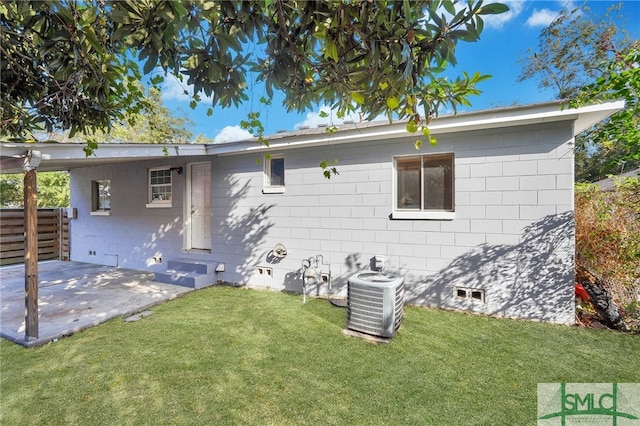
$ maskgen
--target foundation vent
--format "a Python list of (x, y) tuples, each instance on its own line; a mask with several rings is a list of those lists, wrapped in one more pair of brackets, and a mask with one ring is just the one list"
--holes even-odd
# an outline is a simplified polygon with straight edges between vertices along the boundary
[(485, 291), (482, 289), (462, 287), (455, 287), (454, 292), (454, 297), (457, 299), (469, 299), (472, 301), (478, 302), (485, 303)]

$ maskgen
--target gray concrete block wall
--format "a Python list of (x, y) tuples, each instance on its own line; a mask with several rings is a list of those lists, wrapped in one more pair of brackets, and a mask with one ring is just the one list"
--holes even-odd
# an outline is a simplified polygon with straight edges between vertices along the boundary
[[(247, 154), (220, 158), (214, 168), (213, 206), (224, 204), (225, 208), (215, 208), (213, 216), (213, 253), (227, 263), (226, 280), (253, 286), (295, 291), (302, 289), (301, 266), (303, 260), (319, 254), (330, 264), (334, 287), (330, 292), (345, 295), (347, 279), (355, 272), (369, 268), (370, 259), (376, 255), (384, 255), (387, 269), (402, 273), (407, 278), (408, 302), (496, 315), (568, 323), (573, 321), (573, 232), (572, 223), (573, 193), (573, 164), (570, 123), (556, 123), (547, 125), (439, 136), (437, 147), (426, 146), (422, 152), (456, 152), (456, 218), (450, 221), (424, 220), (392, 220), (392, 160), (395, 155), (414, 154), (413, 139), (299, 149), (277, 152), (285, 157), (286, 189), (284, 194), (262, 194), (263, 177), (262, 166), (255, 163), (260, 154)], [(479, 288), (485, 291), (485, 303), (454, 298), (455, 286)], [(318, 165), (320, 161), (338, 158), (339, 175), (326, 179)], [(279, 242), (288, 248), (288, 256), (277, 263), (269, 263), (268, 253)], [(270, 277), (255, 274), (257, 267), (273, 269)], [(565, 235), (555, 235), (555, 229), (562, 229)], [(558, 267), (552, 271), (546, 269), (550, 263)], [(323, 286), (318, 292), (328, 292)]]
[[(184, 223), (183, 219), (184, 209), (183, 204), (185, 175), (173, 174), (172, 196), (173, 200), (172, 208), (146, 208), (147, 198), (147, 168), (166, 166), (184, 166), (183, 160), (175, 158), (169, 158), (165, 160), (131, 163), (75, 169), (71, 171), (71, 207), (77, 208), (77, 218), (70, 221), (71, 239), (71, 260), (147, 270), (164, 265), (154, 263), (154, 257), (161, 257), (164, 264), (170, 257), (179, 257), (183, 244)], [(111, 211), (109, 216), (91, 216), (91, 181), (103, 179), (111, 179)]]
[[(298, 292), (302, 289), (301, 267), (303, 260), (320, 255), (330, 266), (334, 293), (345, 296), (348, 277), (358, 271), (368, 269), (373, 255), (384, 255), (386, 269), (405, 275), (408, 303), (562, 323), (573, 323), (573, 164), (571, 123), (565, 122), (497, 130), (438, 135), (438, 146), (423, 146), (422, 153), (455, 152), (455, 220), (392, 220), (393, 156), (415, 154), (414, 137), (398, 140), (284, 150), (286, 188), (284, 194), (263, 194), (263, 166), (255, 163), (262, 155), (255, 153), (212, 158), (212, 253), (184, 253), (184, 207), (185, 175), (174, 175), (173, 206), (168, 209), (146, 209), (147, 168), (165, 165), (186, 167), (188, 157), (72, 170), (71, 204), (78, 209), (78, 219), (72, 220), (72, 260), (112, 264), (116, 253), (119, 266), (153, 270), (153, 256), (162, 256), (164, 261), (186, 255), (227, 264), (219, 279), (238, 284)], [(112, 179), (112, 211), (110, 216), (90, 216), (91, 180)], [(456, 287), (484, 290), (485, 302), (455, 297)], [(326, 180), (319, 166), (320, 161), (338, 159), (339, 174)], [(269, 254), (278, 242), (287, 246), (288, 256), (277, 261)], [(327, 293), (326, 286), (310, 289), (311, 294)], [(88, 255), (89, 250), (96, 250), (96, 256)]]

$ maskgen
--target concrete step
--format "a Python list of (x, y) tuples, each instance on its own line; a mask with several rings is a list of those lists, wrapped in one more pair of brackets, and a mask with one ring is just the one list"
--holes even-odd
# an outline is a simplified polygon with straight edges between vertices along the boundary
[(184, 286), (192, 288), (202, 288), (214, 284), (217, 278), (215, 270), (218, 263), (213, 262), (189, 259), (172, 259), (167, 262), (167, 270), (162, 272), (155, 272), (155, 281)]
[(218, 263), (214, 262), (190, 259), (172, 259), (167, 262), (167, 269), (170, 270), (185, 272), (193, 272), (203, 274), (208, 274), (215, 273), (215, 269)]
[(208, 274), (204, 274), (193, 272), (188, 272), (172, 270), (168, 270), (164, 272), (155, 272), (154, 280), (159, 282), (173, 284), (193, 288), (201, 288), (212, 285), (216, 282), (216, 273)]

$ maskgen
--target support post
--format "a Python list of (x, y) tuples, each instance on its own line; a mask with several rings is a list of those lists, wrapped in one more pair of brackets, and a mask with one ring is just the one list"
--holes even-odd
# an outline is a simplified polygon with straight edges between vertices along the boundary
[(24, 180), (24, 230), (25, 252), (25, 334), (26, 340), (34, 340), (38, 338), (38, 249), (37, 210), (37, 183), (36, 168), (25, 169)]

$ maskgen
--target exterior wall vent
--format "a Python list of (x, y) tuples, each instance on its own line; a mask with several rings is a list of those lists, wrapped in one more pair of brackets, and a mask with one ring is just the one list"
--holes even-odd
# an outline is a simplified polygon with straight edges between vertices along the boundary
[(485, 303), (485, 290), (481, 289), (461, 287), (455, 287), (454, 292), (454, 297), (457, 299), (470, 299), (471, 301), (475, 301)]
[(273, 272), (272, 268), (266, 267), (257, 267), (256, 270), (256, 274), (259, 276), (267, 277), (272, 278), (273, 276)]

